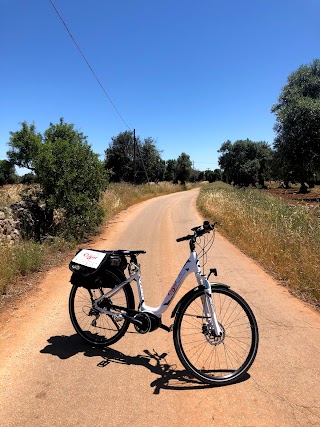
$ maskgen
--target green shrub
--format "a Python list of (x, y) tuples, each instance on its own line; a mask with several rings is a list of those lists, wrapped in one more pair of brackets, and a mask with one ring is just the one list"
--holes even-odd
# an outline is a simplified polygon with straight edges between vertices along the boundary
[(103, 213), (98, 203), (107, 184), (104, 168), (97, 155), (92, 150), (85, 137), (82, 133), (75, 130), (73, 124), (67, 124), (60, 118), (60, 124), (56, 125), (50, 124), (50, 128), (45, 133), (44, 141), (42, 145), (35, 164), (38, 178), (49, 206), (55, 209), (63, 209), (65, 214), (63, 234), (79, 240), (86, 235), (94, 232), (102, 221)]

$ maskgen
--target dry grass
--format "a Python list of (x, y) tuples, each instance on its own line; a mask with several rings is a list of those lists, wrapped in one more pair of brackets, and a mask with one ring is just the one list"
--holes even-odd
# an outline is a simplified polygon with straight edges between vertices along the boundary
[(283, 281), (292, 291), (308, 301), (316, 305), (320, 305), (320, 222), (311, 212), (307, 212), (303, 207), (288, 205), (278, 198), (266, 194), (258, 190), (252, 189), (238, 190), (230, 186), (221, 183), (217, 183), (202, 189), (198, 202), (200, 208), (205, 215), (217, 220), (222, 224), (220, 231), (249, 255), (253, 257), (258, 261), (279, 280)]
[(105, 218), (108, 219), (117, 213), (127, 208), (132, 205), (151, 198), (163, 195), (186, 190), (193, 187), (189, 184), (182, 186), (177, 184), (173, 184), (166, 182), (155, 184), (155, 183), (140, 185), (134, 185), (127, 183), (122, 183), (110, 184), (101, 201), (102, 207), (105, 213)]
[(11, 247), (0, 246), (0, 268), (1, 272), (0, 279), (0, 294), (6, 294), (8, 286), (16, 280), (20, 276), (25, 276), (36, 271), (40, 271), (44, 261), (45, 253), (47, 248), (43, 245), (41, 245), (31, 242), (24, 242)]
[[(44, 243), (24, 242), (11, 247), (4, 246), (0, 246), (0, 295), (14, 294), (16, 283), (20, 282), (19, 287), (21, 291), (21, 278), (38, 271), (44, 270), (50, 267), (57, 260), (61, 260), (61, 257), (69, 251), (72, 243), (57, 238), (48, 243)], [(169, 183), (153, 184), (140, 185), (136, 186), (124, 183), (110, 185), (101, 200), (101, 204), (105, 212), (105, 217), (107, 220), (119, 212), (134, 204), (150, 198), (191, 188), (191, 186), (174, 185)], [(28, 187), (20, 184), (19, 185), (5, 186), (0, 189), (0, 207), (9, 206), (19, 200), (21, 191)]]
[(25, 189), (29, 187), (23, 184), (8, 184), (10, 185), (5, 185), (1, 187), (0, 188), (0, 207), (9, 207), (13, 204), (17, 202), (21, 199), (20, 193)]

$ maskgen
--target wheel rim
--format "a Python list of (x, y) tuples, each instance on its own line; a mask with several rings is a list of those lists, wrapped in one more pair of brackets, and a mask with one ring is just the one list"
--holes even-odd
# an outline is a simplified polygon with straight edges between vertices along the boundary
[[(120, 315), (116, 317), (111, 316), (94, 309), (92, 301), (98, 298), (109, 290), (108, 288), (90, 289), (91, 290), (81, 287), (76, 287), (71, 309), (73, 313), (72, 320), (75, 328), (80, 335), (88, 341), (95, 343), (103, 343), (110, 340), (115, 340), (118, 335), (121, 334), (126, 322), (124, 318)], [(127, 307), (127, 299), (124, 291), (120, 290), (109, 302), (115, 305), (120, 306)]]
[(205, 315), (201, 301), (201, 295), (199, 294), (194, 297), (181, 315), (179, 333), (179, 339), (182, 356), (182, 361), (187, 369), (191, 370), (198, 378), (215, 382), (222, 382), (238, 377), (248, 369), (253, 361), (256, 351), (256, 343), (253, 329), (257, 326), (253, 325), (254, 319), (250, 309), (243, 303), (241, 298), (236, 298), (226, 291), (219, 290), (212, 293), (217, 317), (223, 332), (222, 337), (214, 337), (208, 325), (208, 319)]

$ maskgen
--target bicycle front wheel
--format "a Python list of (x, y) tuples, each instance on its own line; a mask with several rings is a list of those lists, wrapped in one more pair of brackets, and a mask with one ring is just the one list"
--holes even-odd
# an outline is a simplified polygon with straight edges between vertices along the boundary
[(118, 291), (114, 296), (103, 301), (103, 306), (108, 309), (113, 311), (116, 315), (110, 315), (102, 313), (95, 309), (93, 305), (94, 301), (123, 281), (126, 278), (119, 275), (121, 274), (110, 271), (105, 271), (100, 288), (92, 288), (73, 285), (70, 293), (69, 302), (69, 312), (71, 321), (77, 333), (90, 344), (107, 346), (112, 344), (119, 340), (125, 333), (131, 323), (120, 314), (120, 307), (134, 309), (134, 298), (131, 286), (128, 284)]
[(233, 383), (240, 379), (247, 371), (254, 361), (258, 347), (258, 326), (252, 311), (243, 298), (228, 288), (212, 286), (212, 297), (215, 311), (222, 333), (222, 337), (216, 337), (210, 326), (210, 317), (205, 313), (203, 304), (205, 296), (204, 290), (200, 289), (191, 294), (189, 299), (179, 308), (174, 324), (173, 335), (176, 352), (183, 366), (194, 376), (204, 383), (215, 385), (225, 385)]

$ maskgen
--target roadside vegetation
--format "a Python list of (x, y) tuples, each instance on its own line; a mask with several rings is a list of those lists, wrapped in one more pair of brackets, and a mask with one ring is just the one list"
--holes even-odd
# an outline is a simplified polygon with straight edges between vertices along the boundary
[(113, 183), (109, 185), (107, 191), (105, 191), (100, 202), (104, 212), (106, 221), (114, 215), (132, 205), (151, 198), (163, 195), (190, 189), (196, 184), (191, 184), (179, 185), (168, 182), (162, 182), (157, 184), (153, 183), (149, 184), (134, 185), (129, 183), (121, 182), (123, 183)]
[(305, 209), (301, 206), (289, 205), (278, 198), (269, 195), (256, 189), (238, 189), (225, 183), (219, 182), (203, 187), (198, 200), (198, 205), (202, 213), (212, 220), (217, 220), (220, 225), (218, 228), (220, 232), (247, 254), (259, 262), (263, 267), (291, 290), (294, 294), (320, 308), (320, 221), (312, 211)]
[[(277, 119), (274, 128), (276, 136), (272, 147), (265, 141), (253, 141), (248, 138), (223, 142), (218, 152), (220, 169), (201, 171), (195, 170), (189, 155), (183, 152), (175, 159), (163, 160), (154, 138), (148, 137), (143, 139), (135, 135), (135, 131), (126, 131), (112, 137), (104, 151), (104, 159), (95, 153), (84, 134), (62, 118), (57, 124), (51, 123), (43, 133), (38, 132), (34, 123), (22, 122), (20, 129), (9, 133), (7, 159), (0, 161), (0, 295), (10, 293), (9, 289), (15, 281), (58, 261), (69, 248), (93, 236), (109, 218), (132, 204), (155, 196), (185, 189), (191, 183), (225, 181), (225, 185), (204, 187), (198, 203), (206, 216), (213, 216), (223, 222), (222, 232), (246, 252), (255, 258), (296, 293), (319, 305), (319, 211), (320, 195), (312, 191), (320, 183), (320, 60), (316, 59), (310, 64), (301, 66), (288, 77), (286, 85), (282, 88), (277, 103), (270, 109)], [(277, 181), (283, 190), (298, 186), (296, 193), (318, 206), (313, 209), (292, 206), (265, 193), (271, 181)], [(30, 172), (22, 177), (17, 176), (15, 167), (26, 168)], [(6, 193), (7, 184), (13, 184), (11, 195)]]
[[(40, 272), (45, 270), (49, 267), (62, 261), (70, 251), (78, 242), (77, 240), (67, 239), (59, 236), (38, 242), (31, 240), (24, 240), (19, 243), (12, 246), (0, 245), (0, 295), (3, 302), (18, 290), (23, 293), (23, 288), (28, 285), (23, 281), (29, 281), (32, 273)], [(112, 183), (103, 194), (99, 203), (101, 211), (104, 211), (104, 223), (109, 220), (116, 214), (132, 205), (151, 198), (189, 189), (193, 186), (189, 184), (183, 186), (166, 182), (157, 184), (147, 184), (135, 185), (127, 183)], [(0, 198), (1, 206), (10, 206), (13, 201), (18, 202), (20, 192), (30, 186), (18, 185), (3, 186), (0, 191)]]
[[(175, 160), (163, 161), (153, 139), (147, 137), (143, 142), (131, 132), (124, 132), (113, 138), (105, 152), (105, 159), (101, 160), (88, 143), (87, 137), (72, 124), (66, 123), (62, 117), (58, 123), (52, 123), (42, 134), (37, 132), (35, 124), (21, 123), (20, 129), (10, 133), (8, 159), (0, 162), (0, 295), (4, 296), (2, 300), (14, 292), (15, 287), (24, 288), (23, 281), (30, 281), (33, 273), (38, 272), (60, 262), (70, 249), (99, 232), (101, 226), (115, 214), (133, 204), (160, 195), (187, 189), (192, 173), (191, 160), (187, 154), (183, 153)], [(15, 166), (29, 169), (29, 173), (22, 177), (15, 175)]]

